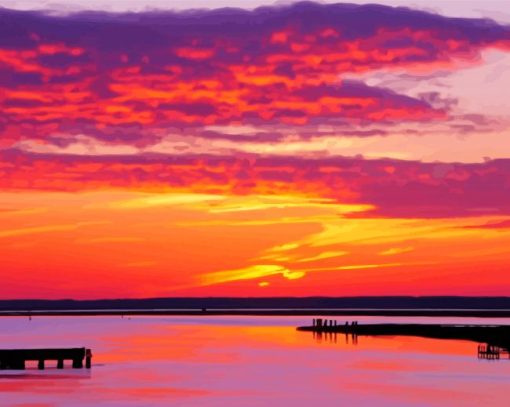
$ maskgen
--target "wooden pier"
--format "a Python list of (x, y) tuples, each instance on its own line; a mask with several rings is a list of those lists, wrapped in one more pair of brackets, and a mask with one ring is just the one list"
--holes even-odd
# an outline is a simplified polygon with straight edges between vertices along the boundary
[(0, 350), (0, 369), (22, 370), (25, 369), (27, 361), (36, 361), (38, 369), (42, 370), (45, 369), (47, 361), (55, 361), (57, 369), (64, 369), (64, 360), (72, 361), (72, 368), (78, 369), (84, 367), (83, 360), (87, 369), (91, 367), (91, 362), (92, 354), (90, 349), (82, 348), (54, 348), (52, 349), (16, 349)]

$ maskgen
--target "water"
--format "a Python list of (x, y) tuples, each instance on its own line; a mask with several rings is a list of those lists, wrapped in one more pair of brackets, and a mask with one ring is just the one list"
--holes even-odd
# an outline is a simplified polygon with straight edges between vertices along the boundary
[[(0, 371), (0, 406), (211, 406), (348, 406), (508, 406), (508, 390), (510, 383), (510, 360), (491, 361), (477, 359), (477, 343), (464, 341), (445, 341), (408, 337), (359, 337), (356, 345), (340, 334), (335, 340), (316, 341), (311, 333), (295, 331), (296, 326), (310, 324), (311, 317), (255, 317), (251, 316), (141, 317), (96, 316), (92, 317), (37, 317), (30, 319), (23, 317), (0, 317), (0, 348), (59, 347), (89, 347), (94, 351), (92, 370), (55, 369), (47, 362), (48, 369), (39, 372), (33, 364), (24, 371)], [(510, 320), (463, 318), (353, 317), (361, 323), (393, 322), (510, 324)], [(338, 317), (340, 324), (346, 318)]]

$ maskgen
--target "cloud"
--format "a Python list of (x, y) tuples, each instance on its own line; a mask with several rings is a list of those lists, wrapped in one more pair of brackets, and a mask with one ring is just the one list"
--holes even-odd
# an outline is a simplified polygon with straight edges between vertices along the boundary
[(189, 204), (188, 193), (198, 193), (201, 201), (220, 199), (222, 195), (287, 195), (330, 200), (347, 206), (345, 213), (339, 212), (339, 216), (352, 217), (365, 217), (430, 218), (510, 214), (508, 199), (510, 195), (510, 160), (492, 160), (477, 164), (424, 163), (412, 161), (336, 157), (315, 159), (292, 157), (172, 156), (160, 155), (138, 156), (80, 156), (31, 154), (14, 150), (0, 151), (0, 189), (14, 191), (19, 190), (76, 191), (108, 189), (124, 189), (179, 194), (132, 202), (127, 206), (164, 205), (175, 203)]
[(106, 244), (121, 244), (123, 245), (127, 243), (136, 243), (143, 242), (145, 239), (141, 237), (123, 236), (100, 236), (102, 237), (84, 238), (75, 239), (74, 242), (78, 244), (97, 244), (101, 245)]
[(88, 12), (57, 16), (35, 11), (0, 10), (2, 21), (9, 21), (0, 28), (0, 109), (0, 134), (7, 145), (29, 138), (55, 142), (54, 136), (72, 137), (83, 134), (113, 143), (141, 146), (163, 139), (169, 128), (192, 129), (206, 137), (222, 136), (221, 130), (214, 132), (204, 130), (212, 126), (248, 126), (268, 124), (281, 128), (296, 128), (318, 122), (333, 125), (411, 121), (448, 120), (450, 104), (436, 104), (440, 97), (411, 97), (383, 88), (349, 80), (348, 75), (384, 69), (401, 69), (417, 73), (456, 69), (458, 62), (477, 63), (482, 50), (489, 48), (509, 49), (510, 29), (487, 20), (450, 18), (404, 8), (367, 5), (300, 3), (283, 7), (263, 7), (251, 11), (232, 9), (178, 12), (154, 11), (135, 14)]
[(503, 230), (510, 229), (510, 219), (506, 220), (498, 221), (492, 221), (482, 224), (463, 226), (462, 227), (462, 228), (467, 229), (492, 229), (496, 230), (499, 229)]
[(291, 279), (299, 278), (305, 275), (302, 273), (294, 273), (284, 267), (277, 265), (253, 265), (241, 269), (221, 271), (203, 274), (198, 277), (201, 285), (210, 285), (223, 283), (232, 281), (256, 279), (270, 276), (280, 274), (286, 278)]
[[(258, 279), (278, 275), (280, 275), (284, 278), (290, 280), (295, 280), (303, 278), (307, 273), (304, 271), (292, 271), (283, 266), (270, 264), (265, 264), (261, 265), (252, 265), (241, 269), (221, 271), (203, 274), (198, 277), (200, 284), (205, 286), (224, 283), (234, 281)], [(264, 281), (259, 283), (259, 286), (263, 287), (269, 285), (269, 283)]]
[(314, 262), (319, 260), (335, 258), (343, 256), (348, 254), (348, 252), (344, 251), (326, 251), (310, 257), (307, 257), (296, 260), (296, 262), (300, 263), (305, 262)]
[(41, 234), (60, 232), (73, 231), (81, 227), (95, 225), (105, 223), (103, 222), (99, 222), (79, 222), (71, 224), (56, 224), (37, 226), (3, 230), (0, 231), (0, 238), (8, 238), (28, 235)]
[(386, 250), (379, 252), (379, 255), (384, 255), (384, 256), (401, 254), (410, 252), (414, 250), (414, 248), (412, 247), (397, 247), (393, 248), (390, 248)]
[(113, 208), (122, 209), (142, 209), (161, 206), (187, 206), (199, 203), (210, 203), (223, 200), (224, 196), (205, 194), (185, 194), (173, 193), (175, 194), (156, 196), (150, 196), (114, 202), (109, 205)]

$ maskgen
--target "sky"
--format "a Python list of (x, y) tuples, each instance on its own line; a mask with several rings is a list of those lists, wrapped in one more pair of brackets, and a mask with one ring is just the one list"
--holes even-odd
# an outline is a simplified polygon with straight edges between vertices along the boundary
[(4, 0), (0, 2), (0, 254), (0, 298), (102, 298), (208, 296), (505, 295), (510, 287), (510, 179), (509, 100), (506, 89), (510, 89), (510, 18), (503, 1), (413, 1), (296, 3), (259, 1), (133, 1), (73, 0), (66, 3)]

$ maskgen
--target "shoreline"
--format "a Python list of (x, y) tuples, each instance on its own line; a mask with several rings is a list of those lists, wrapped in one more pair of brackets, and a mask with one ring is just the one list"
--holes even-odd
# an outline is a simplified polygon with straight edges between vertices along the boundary
[[(336, 321), (330, 320), (314, 319), (312, 326), (302, 326), (295, 328), (299, 331), (311, 332), (319, 336), (323, 335), (340, 334), (351, 335), (355, 337), (360, 336), (411, 336), (436, 339), (466, 340), (479, 343), (486, 343), (488, 346), (500, 348), (497, 351), (498, 357), (501, 352), (507, 353), (510, 348), (510, 325), (450, 324), (384, 323), (385, 324), (359, 324), (355, 322), (337, 325)], [(496, 348), (491, 351), (488, 347), (485, 352), (496, 353)]]
[(466, 309), (222, 309), (209, 308), (205, 309), (136, 309), (74, 310), (0, 310), (0, 317), (25, 316), (25, 317), (46, 316), (159, 316), (282, 316), (367, 316), (410, 317), (461, 317), (500, 318), (510, 318), (510, 310)]

